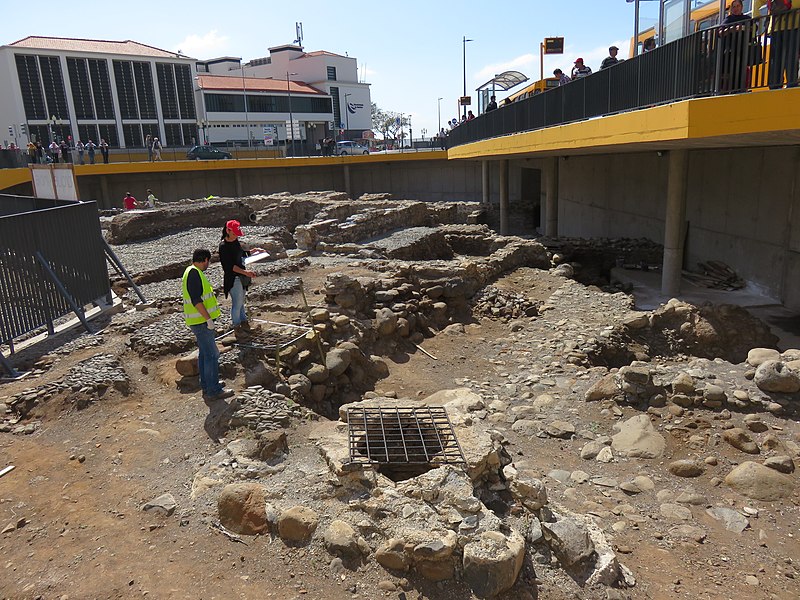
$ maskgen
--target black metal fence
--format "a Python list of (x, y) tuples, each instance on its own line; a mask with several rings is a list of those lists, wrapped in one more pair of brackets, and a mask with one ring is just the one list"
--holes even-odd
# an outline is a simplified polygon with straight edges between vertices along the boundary
[(0, 195), (0, 344), (8, 344), (13, 351), (13, 340), (25, 334), (46, 327), (52, 333), (55, 320), (109, 295), (110, 287), (97, 208), (94, 202), (72, 202), (15, 196)]
[(484, 139), (533, 130), (697, 97), (744, 92), (760, 88), (796, 87), (798, 80), (798, 57), (800, 53), (800, 9), (784, 14), (743, 21), (734, 24), (701, 31), (580, 79), (499, 108), (459, 125), (448, 134), (447, 145), (452, 147)]

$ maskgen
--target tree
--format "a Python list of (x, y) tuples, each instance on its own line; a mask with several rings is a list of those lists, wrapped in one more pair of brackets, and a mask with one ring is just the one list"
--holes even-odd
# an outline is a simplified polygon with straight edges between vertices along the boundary
[(372, 125), (376, 132), (381, 135), (383, 140), (393, 140), (396, 142), (401, 136), (406, 137), (404, 130), (408, 128), (408, 117), (399, 113), (390, 111), (386, 111), (378, 107), (376, 103), (372, 103), (371, 107), (372, 121)]

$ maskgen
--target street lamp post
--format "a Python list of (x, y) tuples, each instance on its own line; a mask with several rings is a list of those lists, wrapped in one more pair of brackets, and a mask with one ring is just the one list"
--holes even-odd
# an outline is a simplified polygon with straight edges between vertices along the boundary
[[(475, 40), (467, 39), (464, 35), (463, 40), (463, 97), (467, 96), (466, 71), (466, 43)], [(463, 108), (463, 116), (466, 117), (466, 106), (464, 103)]]
[(290, 76), (298, 74), (296, 73), (286, 71), (287, 90), (289, 107), (289, 114), (290, 118), (289, 123), (289, 130), (291, 131), (292, 147), (292, 157), (295, 153), (295, 143), (294, 128), (292, 106), (292, 101), (290, 87)]
[(437, 133), (438, 135), (441, 131), (442, 127), (441, 126), (441, 102), (443, 98), (439, 97), (437, 102), (438, 104), (438, 125)]
[(349, 107), (348, 103), (347, 98), (351, 96), (353, 94), (345, 94), (345, 104), (346, 126), (348, 132), (349, 130)]
[(409, 131), (409, 148), (413, 150), (413, 130), (411, 126), (411, 119), (412, 115), (410, 113), (408, 117)]

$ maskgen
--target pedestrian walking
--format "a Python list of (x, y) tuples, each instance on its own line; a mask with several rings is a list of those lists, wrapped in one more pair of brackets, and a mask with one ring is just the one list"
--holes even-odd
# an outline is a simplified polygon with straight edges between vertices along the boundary
[(147, 150), (148, 156), (148, 161), (152, 163), (153, 157), (153, 149), (152, 147), (153, 143), (152, 136), (148, 133), (145, 138), (145, 146)]
[(234, 396), (234, 391), (225, 387), (219, 380), (219, 350), (216, 344), (215, 320), (221, 316), (217, 300), (212, 286), (204, 272), (208, 269), (212, 253), (206, 249), (197, 249), (193, 252), (192, 263), (185, 269), (182, 279), (183, 310), (185, 322), (195, 336), (199, 352), (198, 363), (200, 384), (204, 400), (210, 401), (222, 400)]
[(153, 157), (152, 160), (157, 161), (162, 161), (161, 154), (162, 146), (158, 138), (156, 136), (154, 139), (153, 137), (152, 152)]
[(97, 146), (93, 142), (90, 138), (85, 146), (86, 151), (89, 159), (89, 164), (95, 164), (95, 155)]
[(99, 145), (100, 151), (102, 155), (104, 164), (109, 164), (109, 146), (105, 139), (102, 137)]

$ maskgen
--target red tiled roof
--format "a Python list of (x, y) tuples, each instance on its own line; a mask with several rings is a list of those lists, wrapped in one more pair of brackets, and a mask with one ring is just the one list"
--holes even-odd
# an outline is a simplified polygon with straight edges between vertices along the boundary
[[(287, 80), (232, 76), (200, 74), (198, 76), (199, 87), (205, 90), (236, 90), (241, 91), (243, 87), (248, 91), (267, 92), (287, 92)], [(301, 94), (326, 95), (326, 93), (303, 82), (289, 81), (289, 88), (292, 93)]]
[(98, 40), (33, 36), (29, 36), (8, 45), (12, 47), (75, 52), (102, 53), (128, 55), (146, 56), (160, 58), (189, 58), (174, 52), (171, 52), (130, 40), (120, 41)]

